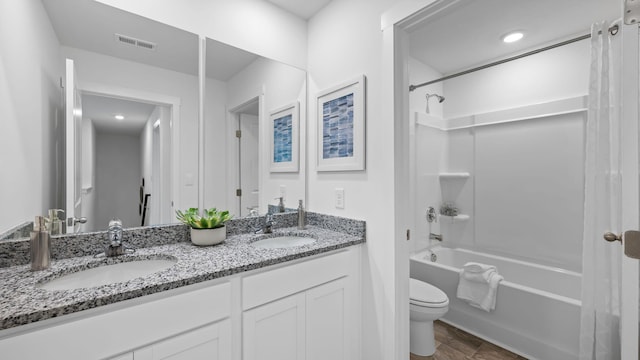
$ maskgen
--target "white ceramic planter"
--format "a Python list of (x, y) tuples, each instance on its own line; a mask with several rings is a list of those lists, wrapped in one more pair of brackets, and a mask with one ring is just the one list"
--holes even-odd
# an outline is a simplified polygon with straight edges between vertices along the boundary
[(208, 246), (218, 244), (222, 242), (226, 239), (226, 225), (218, 228), (212, 229), (197, 229), (191, 228), (190, 230), (191, 240), (193, 244), (200, 246)]

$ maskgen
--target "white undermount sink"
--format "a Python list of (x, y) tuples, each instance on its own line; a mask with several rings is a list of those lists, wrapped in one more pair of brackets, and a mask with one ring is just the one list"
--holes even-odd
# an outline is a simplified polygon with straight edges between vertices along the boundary
[(48, 290), (68, 290), (82, 288), (88, 288), (127, 281), (152, 274), (168, 268), (176, 263), (177, 259), (149, 259), (124, 262), (110, 265), (106, 265), (71, 273), (37, 285), (40, 288)]
[(316, 239), (308, 237), (299, 236), (291, 235), (286, 236), (282, 236), (267, 238), (250, 243), (255, 247), (263, 249), (268, 249), (285, 248), (296, 247), (310, 244), (314, 243)]

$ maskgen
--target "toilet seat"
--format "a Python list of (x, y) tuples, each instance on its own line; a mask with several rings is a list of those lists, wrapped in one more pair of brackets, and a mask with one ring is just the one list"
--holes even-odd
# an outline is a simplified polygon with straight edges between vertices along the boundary
[(409, 291), (410, 299), (410, 303), (417, 306), (437, 308), (447, 306), (449, 302), (447, 295), (443, 291), (432, 285), (412, 278), (410, 278), (410, 287)]

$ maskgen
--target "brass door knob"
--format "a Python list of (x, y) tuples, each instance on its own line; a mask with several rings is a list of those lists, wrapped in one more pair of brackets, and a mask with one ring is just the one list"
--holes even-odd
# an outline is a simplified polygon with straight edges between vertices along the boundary
[(604, 239), (609, 242), (618, 241), (622, 241), (622, 235), (618, 235), (614, 233), (610, 232), (606, 232), (603, 236)]

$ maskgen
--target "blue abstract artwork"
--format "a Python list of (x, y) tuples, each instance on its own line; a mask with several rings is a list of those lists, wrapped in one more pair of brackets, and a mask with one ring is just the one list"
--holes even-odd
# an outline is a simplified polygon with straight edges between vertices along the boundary
[(293, 139), (292, 130), (292, 114), (287, 115), (273, 120), (273, 163), (291, 162), (293, 157), (293, 147), (292, 143)]
[(354, 153), (354, 94), (351, 93), (323, 103), (323, 116), (322, 120), (323, 126), (323, 159), (353, 157)]

